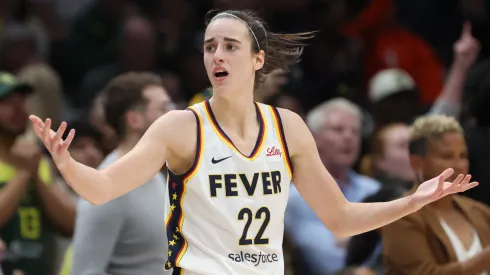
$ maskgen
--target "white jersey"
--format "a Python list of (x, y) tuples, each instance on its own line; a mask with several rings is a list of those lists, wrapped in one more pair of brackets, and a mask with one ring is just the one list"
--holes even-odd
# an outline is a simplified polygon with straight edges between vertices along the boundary
[(167, 201), (166, 220), (169, 245), (167, 268), (174, 268), (174, 274), (251, 275), (284, 275), (284, 263), (282, 249), (284, 225), (284, 219), (292, 173), (291, 165), (280, 118), (276, 108), (256, 102), (257, 115), (260, 126), (259, 135), (253, 152), (248, 156), (241, 153), (220, 127), (215, 119), (208, 101), (204, 101), (189, 108), (195, 115), (198, 122), (198, 140), (195, 162), (189, 171), (182, 175), (176, 175), (169, 171), (168, 182), (169, 189)]

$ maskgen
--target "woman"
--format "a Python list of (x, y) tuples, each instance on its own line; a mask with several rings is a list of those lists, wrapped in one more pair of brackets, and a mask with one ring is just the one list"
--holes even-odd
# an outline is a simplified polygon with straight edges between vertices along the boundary
[(469, 176), (460, 175), (452, 183), (444, 181), (455, 172), (451, 168), (421, 185), (413, 195), (400, 200), (377, 204), (355, 204), (348, 201), (322, 163), (310, 131), (299, 116), (289, 111), (253, 102), (254, 91), (267, 73), (275, 69), (284, 69), (299, 61), (303, 48), (303, 41), (311, 37), (313, 33), (279, 34), (268, 32), (259, 18), (246, 11), (227, 11), (214, 14), (208, 22), (204, 36), (204, 64), (213, 88), (213, 95), (210, 99), (184, 110), (171, 111), (153, 123), (135, 147), (122, 158), (103, 170), (97, 171), (73, 160), (67, 150), (74, 135), (73, 129), (65, 140), (60, 139), (67, 126), (63, 122), (56, 133), (51, 131), (49, 118), (44, 122), (35, 116), (30, 116), (36, 132), (50, 152), (59, 170), (77, 193), (93, 204), (101, 204), (118, 197), (140, 186), (167, 164), (169, 176), (167, 204), (167, 234), (169, 241), (169, 260), (165, 266), (186, 274), (284, 274), (284, 260), (282, 249), (285, 210), (290, 182), (294, 182), (298, 190), (331, 232), (342, 237), (369, 231), (391, 222), (451, 193), (464, 191), (477, 185)]
[(410, 189), (414, 179), (414, 173), (410, 166), (409, 153), (408, 154), (409, 130), (407, 125), (400, 123), (396, 123), (387, 125), (376, 132), (373, 138), (371, 149), (371, 153), (363, 158), (361, 165), (361, 173), (374, 178), (381, 182), (384, 188), (393, 188), (403, 193)]
[[(382, 229), (383, 254), (388, 274), (447, 275), (460, 274), (469, 275), (483, 274), (487, 275), (490, 268), (490, 208), (468, 198), (454, 195), (450, 195), (441, 200), (430, 204), (418, 211), (387, 226)], [(418, 119), (414, 122), (410, 130), (410, 153), (412, 166), (419, 182), (438, 174), (448, 166), (453, 167), (457, 173), (467, 173), (468, 169), (467, 149), (462, 129), (455, 119), (443, 116), (426, 116)]]

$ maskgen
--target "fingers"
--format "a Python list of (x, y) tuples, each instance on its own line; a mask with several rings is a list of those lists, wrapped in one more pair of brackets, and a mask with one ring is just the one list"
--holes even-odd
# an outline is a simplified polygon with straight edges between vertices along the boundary
[(30, 115), (29, 118), (31, 121), (33, 125), (33, 129), (38, 137), (42, 139), (43, 137), (42, 132), (44, 125), (43, 121), (38, 117), (33, 115)]
[[(472, 177), (471, 175), (466, 175), (466, 176), (463, 181), (459, 184), (458, 189), (459, 189), (458, 192), (463, 192), (471, 188), (472, 188), (477, 185), (478, 185), (478, 182), (474, 182), (470, 183), (470, 181)], [(468, 186), (473, 185), (475, 185), (471, 187)]]
[(463, 25), (462, 31), (461, 35), (464, 36), (472, 36), (472, 29), (471, 22), (470, 24), (467, 20)]
[(54, 152), (58, 152), (58, 150), (61, 146), (62, 142), (62, 137), (67, 127), (67, 124), (64, 122), (62, 122), (59, 127), (55, 135), (52, 139), (51, 150)]
[(34, 124), (33, 127), (33, 129), (35, 133), (38, 137), (42, 139), (43, 137), (43, 128), (42, 128), (36, 124)]
[(459, 174), (456, 178), (451, 184), (450, 186), (446, 192), (448, 193), (452, 193), (459, 192), (459, 190), (462, 184), (464, 184), (464, 182), (468, 183), (471, 178), (471, 175), (468, 175), (464, 176), (463, 174)]
[(68, 149), (71, 143), (72, 142), (75, 135), (75, 130), (73, 129), (71, 129), (67, 137), (63, 142), (62, 147), (61, 145), (60, 151), (64, 151)]
[(479, 185), (479, 182), (473, 181), (475, 182), (471, 182), (469, 183), (465, 186), (464, 186), (462, 191), (460, 192), (463, 192), (470, 189), (475, 187)]
[(460, 174), (453, 182), (450, 186), (445, 192), (447, 193), (445, 194), (451, 194), (456, 193), (463, 192), (474, 187), (478, 185), (478, 182), (472, 182), (470, 183), (472, 176), (468, 174), (469, 175), (464, 176)]
[(46, 148), (52, 153), (58, 154), (68, 149), (73, 139), (75, 134), (75, 130), (73, 128), (70, 132), (64, 142), (62, 138), (67, 128), (67, 122), (62, 122), (56, 132), (51, 130), (51, 126), (52, 122), (49, 118), (44, 122), (38, 117), (32, 114), (29, 118), (33, 124), (33, 128), (37, 136), (41, 138)]
[(48, 118), (44, 124), (43, 131), (42, 135), (44, 136), (42, 138), (45, 145), (48, 150), (51, 150), (52, 146), (52, 140), (50, 135), (51, 125), (51, 120)]
[(450, 168), (447, 169), (440, 174), (440, 179), (441, 177), (443, 182), (453, 175), (454, 173), (454, 169)]
[(44, 125), (43, 121), (38, 117), (34, 115), (30, 115), (29, 118), (34, 124), (42, 126)]

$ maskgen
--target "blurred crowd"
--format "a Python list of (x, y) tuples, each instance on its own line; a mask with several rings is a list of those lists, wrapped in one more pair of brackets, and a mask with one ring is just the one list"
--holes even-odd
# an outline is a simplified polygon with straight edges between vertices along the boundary
[(268, 0), (2, 0), (0, 8), (0, 275), (161, 274), (172, 242), (167, 242), (164, 225), (165, 168), (142, 188), (106, 205), (96, 207), (78, 197), (68, 186), (53, 166), (46, 151), (37, 140), (28, 122), (28, 113), (51, 119), (55, 128), (63, 121), (78, 132), (69, 150), (73, 158), (91, 167), (104, 167), (131, 150), (152, 122), (170, 110), (181, 109), (211, 97), (212, 91), (202, 61), (202, 48), (205, 14), (212, 9), (249, 9), (257, 11), (274, 32), (320, 31), (305, 50), (302, 62), (287, 70), (273, 70), (255, 92), (255, 100), (294, 111), (303, 117), (316, 140), (321, 159), (350, 202), (383, 202), (410, 194), (418, 184), (451, 167), (458, 173), (470, 173), (481, 185), (464, 194), (444, 199), (381, 229), (349, 238), (339, 238), (326, 229), (292, 184), (285, 219), (284, 254), (287, 274), (315, 275), (432, 274), (490, 274), (490, 111), (489, 0), (300, 0), (290, 1)]

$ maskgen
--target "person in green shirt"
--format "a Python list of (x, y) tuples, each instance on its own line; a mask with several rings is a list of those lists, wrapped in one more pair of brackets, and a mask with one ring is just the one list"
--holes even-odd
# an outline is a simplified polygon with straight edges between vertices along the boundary
[(8, 270), (19, 269), (26, 275), (52, 275), (53, 245), (52, 232), (56, 229), (62, 233), (70, 236), (73, 232), (76, 210), (74, 203), (59, 185), (53, 183), (51, 166), (48, 158), (43, 158), (40, 145), (29, 143), (20, 138), (27, 128), (28, 116), (26, 105), (26, 96), (33, 91), (31, 86), (21, 83), (11, 74), (0, 72), (0, 238), (5, 242), (7, 249), (2, 265), (5, 275), (9, 275)]

